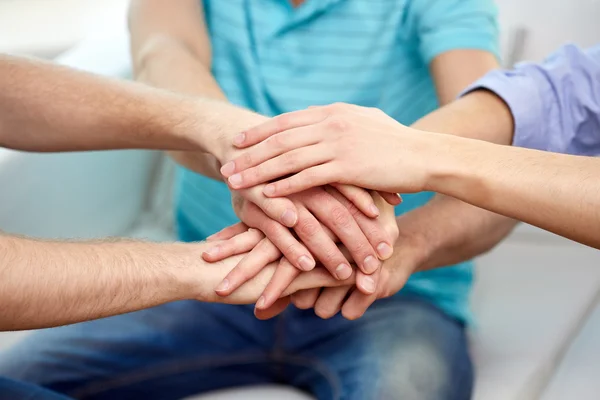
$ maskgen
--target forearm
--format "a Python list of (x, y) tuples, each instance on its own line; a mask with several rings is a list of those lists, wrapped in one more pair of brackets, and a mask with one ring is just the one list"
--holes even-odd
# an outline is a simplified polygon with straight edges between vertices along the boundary
[(265, 117), (226, 103), (226, 97), (211, 74), (209, 60), (187, 46), (181, 41), (163, 34), (145, 32), (134, 9), (131, 16), (132, 36), (132, 55), (134, 62), (136, 79), (153, 86), (200, 97), (221, 100), (211, 104), (207, 111), (211, 113), (210, 119), (206, 121), (206, 130), (211, 132), (207, 152), (203, 154), (196, 152), (172, 152), (171, 155), (180, 163), (191, 169), (217, 179), (222, 179), (218, 169), (227, 151), (232, 147), (231, 140), (234, 135), (264, 121)]
[(600, 171), (600, 159), (592, 157), (580, 157), (505, 146), (500, 146), (472, 140), (465, 141), (452, 139), (448, 145), (447, 159), (438, 160), (445, 171), (434, 178), (431, 183), (434, 189), (475, 205), (531, 224), (593, 247), (600, 248), (600, 183), (597, 178)]
[[(121, 240), (86, 242), (55, 242), (5, 236), (0, 237), (0, 331), (44, 328), (85, 321), (135, 311), (173, 301), (191, 299), (207, 302), (219, 302), (231, 304), (251, 304), (256, 302), (273, 276), (277, 263), (269, 265), (228, 297), (219, 297), (214, 289), (241, 260), (245, 255), (234, 256), (218, 263), (208, 263), (202, 260), (202, 254), (207, 248), (207, 243), (152, 243)], [(326, 286), (336, 286), (353, 283), (354, 275), (344, 281), (335, 280), (325, 269), (316, 269), (309, 274), (295, 280), (283, 295), (288, 295), (298, 290)]]
[(189, 297), (193, 290), (186, 282), (187, 276), (178, 272), (178, 268), (191, 268), (191, 257), (185, 257), (185, 251), (180, 251), (176, 246), (127, 241), (97, 242), (55, 242), (0, 236), (0, 301), (2, 305), (0, 315), (0, 330), (16, 330), (48, 327), (104, 317), (133, 311)]
[[(420, 269), (434, 268), (468, 260), (491, 249), (515, 227), (516, 221), (442, 194), (437, 194), (432, 201), (425, 206), (400, 217), (398, 222), (402, 236), (406, 236), (402, 231), (409, 229), (408, 234), (417, 237), (420, 245), (424, 250)], [(475, 138), (495, 143), (510, 144), (512, 137), (512, 116), (503, 101), (487, 91), (478, 91), (433, 112), (415, 123), (412, 127), (423, 130), (439, 132), (469, 138)], [(435, 146), (443, 146), (443, 143), (436, 143)]]
[(193, 100), (129, 82), (119, 81), (98, 76), (36, 60), (0, 55), (0, 146), (29, 151), (66, 151), (132, 148), (167, 149), (201, 149), (198, 140), (194, 140), (189, 121), (195, 120), (197, 108)]

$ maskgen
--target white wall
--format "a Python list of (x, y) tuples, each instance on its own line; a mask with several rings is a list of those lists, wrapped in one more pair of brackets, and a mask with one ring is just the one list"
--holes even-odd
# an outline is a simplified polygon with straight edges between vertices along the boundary
[(496, 0), (500, 10), (500, 21), (503, 34), (502, 44), (505, 54), (509, 51), (511, 35), (515, 29), (526, 28), (526, 40), (522, 59), (539, 61), (565, 42), (573, 42), (583, 46), (589, 46), (600, 42), (600, 0)]

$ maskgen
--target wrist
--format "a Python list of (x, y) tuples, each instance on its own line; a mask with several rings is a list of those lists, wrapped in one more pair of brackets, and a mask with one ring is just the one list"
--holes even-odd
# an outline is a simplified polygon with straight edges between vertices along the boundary
[(234, 158), (236, 154), (242, 151), (233, 146), (233, 141), (235, 137), (244, 131), (265, 122), (268, 118), (257, 113), (222, 102), (214, 102), (210, 108), (211, 109), (209, 125), (208, 129), (217, 133), (208, 140), (207, 147), (207, 151), (211, 154), (222, 164)]
[(439, 193), (455, 197), (459, 193), (463, 191), (463, 187), (466, 183), (470, 176), (477, 168), (477, 144), (484, 143), (477, 140), (462, 138), (447, 134), (427, 133), (431, 138), (431, 147), (436, 149), (435, 153), (428, 157), (425, 157), (427, 166), (427, 176), (425, 190)]
[(168, 299), (168, 301), (187, 300), (193, 299), (203, 301), (208, 298), (211, 289), (212, 291), (211, 283), (207, 274), (208, 269), (206, 263), (202, 258), (202, 253), (207, 246), (205, 243), (176, 243), (156, 243), (148, 244), (153, 247), (144, 250), (144, 257), (156, 260), (153, 264), (157, 269), (156, 272), (162, 292), (162, 296)]

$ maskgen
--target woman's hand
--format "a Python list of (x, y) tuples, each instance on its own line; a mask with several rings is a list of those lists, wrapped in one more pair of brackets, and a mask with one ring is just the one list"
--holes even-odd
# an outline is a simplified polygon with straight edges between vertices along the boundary
[(330, 183), (345, 183), (365, 188), (393, 193), (407, 193), (425, 190), (437, 155), (443, 151), (434, 139), (440, 135), (418, 131), (402, 125), (380, 110), (345, 104), (336, 104), (279, 115), (258, 126), (238, 135), (233, 143), (240, 148), (253, 146), (221, 167), (221, 172), (232, 188), (237, 189), (250, 187), (280, 179), (265, 186), (263, 190), (268, 197), (280, 197)]

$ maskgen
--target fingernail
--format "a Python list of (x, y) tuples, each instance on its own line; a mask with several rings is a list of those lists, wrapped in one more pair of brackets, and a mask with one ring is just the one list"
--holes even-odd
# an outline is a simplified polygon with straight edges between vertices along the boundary
[(236, 187), (242, 184), (242, 179), (243, 181), (241, 174), (238, 173), (233, 175), (228, 178), (228, 182), (233, 186)]
[(224, 291), (225, 291), (229, 288), (230, 284), (228, 279), (224, 279), (216, 288), (215, 291), (219, 292)]
[(308, 257), (304, 255), (299, 257), (298, 261), (299, 265), (304, 271), (308, 271), (312, 270), (315, 266), (315, 262)]
[(261, 296), (258, 300), (256, 304), (256, 308), (260, 309), (264, 308), (265, 302), (266, 302), (264, 296)]
[(271, 196), (274, 195), (275, 191), (275, 187), (272, 185), (268, 185), (263, 189), (263, 193), (267, 196)]
[(206, 254), (210, 256), (217, 256), (220, 251), (220, 247), (218, 246), (214, 246), (205, 251)]
[(380, 212), (377, 206), (373, 204), (370, 207), (370, 211), (374, 214), (372, 215), (379, 216), (380, 214)]
[(380, 267), (380, 263), (376, 258), (372, 256), (369, 256), (365, 258), (364, 263), (364, 268), (366, 273), (370, 274), (374, 272)]
[(383, 242), (377, 246), (377, 250), (379, 255), (382, 259), (388, 259), (392, 254), (393, 253), (393, 249), (387, 243)]
[(369, 293), (374, 293), (375, 291), (375, 281), (369, 276), (367, 276), (362, 279), (362, 286), (365, 291)]
[(287, 209), (289, 210), (285, 210), (281, 217), (281, 221), (282, 221), (284, 225), (291, 228), (295, 225), (297, 221), (297, 217), (295, 212), (291, 210)]
[(232, 161), (230, 161), (223, 165), (220, 170), (221, 174), (225, 176), (228, 176), (234, 173), (235, 171), (235, 163)]
[(233, 142), (236, 145), (240, 145), (244, 143), (246, 136), (244, 132), (240, 133), (234, 137)]
[(352, 270), (350, 266), (346, 264), (340, 264), (336, 269), (336, 275), (339, 280), (343, 280), (347, 279), (351, 276), (352, 272)]

